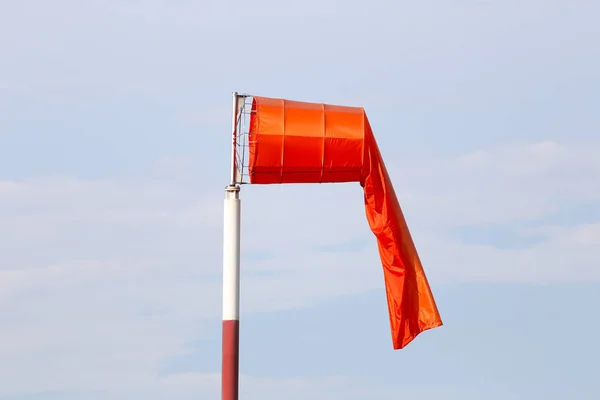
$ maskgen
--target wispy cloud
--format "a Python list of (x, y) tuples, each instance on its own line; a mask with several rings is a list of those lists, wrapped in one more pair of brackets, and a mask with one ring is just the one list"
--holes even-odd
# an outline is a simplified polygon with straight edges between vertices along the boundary
[[(113, 390), (147, 380), (160, 359), (185, 351), (185, 344), (197, 336), (198, 321), (219, 316), (220, 234), (221, 192), (204, 198), (199, 191), (190, 190), (187, 182), (146, 179), (137, 183), (117, 180), (99, 182), (54, 179), (22, 182), (3, 181), (0, 199), (3, 210), (4, 255), (0, 273), (4, 340), (0, 350), (5, 359), (15, 359), (1, 374), (13, 385), (4, 386), (6, 394), (27, 390), (18, 376), (28, 368), (28, 377), (36, 376), (36, 387), (46, 390), (104, 389), (82, 375), (77, 386), (66, 382), (76, 365), (84, 365), (91, 378), (94, 372), (90, 359), (116, 370), (104, 379), (111, 381)], [(598, 257), (600, 220), (572, 226), (545, 224), (543, 217), (561, 209), (561, 200), (591, 200), (598, 194), (587, 185), (598, 178), (595, 162), (579, 150), (576, 157), (558, 157), (574, 153), (568, 146), (552, 145), (551, 160), (544, 149), (540, 166), (534, 162), (539, 146), (526, 145), (504, 152), (484, 152), (490, 160), (476, 168), (462, 163), (463, 159), (434, 162), (409, 170), (397, 168), (394, 176), (425, 265), (433, 284), (462, 281), (508, 282), (577, 281), (599, 280)], [(293, 202), (300, 188), (279, 187), (278, 202), (271, 203), (270, 188), (244, 188), (244, 307), (245, 313), (311, 306), (330, 298), (381, 288), (381, 274), (375, 242), (369, 240), (359, 186), (334, 185), (299, 204)], [(470, 229), (472, 235), (481, 235), (489, 222), (511, 228), (514, 235), (537, 235), (536, 241), (506, 248), (497, 237), (478, 242), (461, 240), (454, 229)], [(38, 369), (30, 369), (27, 357), (58, 357), (62, 366), (52, 377), (43, 375), (50, 364), (38, 363)], [(537, 225), (522, 226), (517, 222), (535, 220)], [(523, 162), (529, 166), (520, 171), (514, 166)], [(125, 366), (138, 372), (123, 374)], [(35, 251), (19, 243), (35, 244)], [(37, 333), (44, 330), (43, 342)]]

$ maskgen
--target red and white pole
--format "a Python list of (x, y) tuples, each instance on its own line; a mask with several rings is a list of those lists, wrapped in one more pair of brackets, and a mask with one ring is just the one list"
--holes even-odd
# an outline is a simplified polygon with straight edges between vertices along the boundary
[(222, 400), (238, 400), (239, 354), (239, 326), (240, 260), (240, 219), (241, 203), (239, 197), (240, 186), (228, 186), (226, 190), (224, 213), (224, 246), (223, 269), (223, 315), (222, 338)]
[(239, 196), (240, 188), (237, 184), (236, 149), (237, 136), (238, 94), (233, 92), (233, 124), (231, 181), (229, 186), (225, 188), (224, 215), (223, 262), (223, 290), (222, 295), (223, 305), (222, 311), (223, 315), (222, 330), (222, 400), (238, 400), (239, 374), (239, 315), (240, 293), (240, 254), (241, 202)]

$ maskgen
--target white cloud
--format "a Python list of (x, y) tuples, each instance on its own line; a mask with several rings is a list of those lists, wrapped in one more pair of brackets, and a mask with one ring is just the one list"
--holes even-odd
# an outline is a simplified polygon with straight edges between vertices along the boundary
[[(136, 394), (140, 387), (154, 387), (166, 396), (178, 380), (196, 377), (156, 378), (156, 368), (163, 359), (185, 351), (185, 343), (199, 338), (198, 321), (220, 315), (221, 212), (223, 192), (203, 193), (196, 176), (186, 175), (193, 165), (189, 160), (163, 159), (150, 177), (93, 181), (50, 179), (0, 182), (1, 249), (0, 270), (0, 323), (4, 338), (0, 343), (0, 381), (4, 382), (0, 395), (50, 390), (82, 391), (93, 390)], [(542, 223), (545, 215), (561, 208), (562, 201), (600, 200), (592, 183), (600, 181), (596, 144), (580, 148), (544, 141), (419, 165), (393, 166), (391, 172), (432, 284), (460, 281), (524, 282), (600, 280), (596, 262), (600, 257), (600, 222), (565, 227)], [(243, 313), (312, 306), (328, 298), (382, 287), (381, 273), (374, 240), (365, 221), (361, 189), (357, 184), (339, 185), (243, 187), (244, 250)], [(543, 235), (546, 240), (515, 250), (462, 243), (450, 230), (460, 225), (504, 224), (539, 218), (538, 226), (523, 228), (520, 235)], [(267, 388), (293, 388), (294, 381), (269, 384), (248, 378), (248, 397), (257, 396)], [(366, 245), (360, 251), (318, 252), (323, 245), (336, 245), (365, 239)], [(338, 388), (329, 392), (313, 382), (304, 393), (331, 400), (350, 393)], [(215, 387), (203, 389), (193, 385), (189, 393), (214, 393)], [(266, 259), (252, 259), (252, 253), (265, 253)], [(371, 388), (364, 396), (378, 398)], [(185, 385), (180, 398), (188, 396)], [(172, 173), (185, 179), (170, 179)]]
[(500, 249), (491, 245), (466, 245), (455, 239), (437, 235), (428, 236), (424, 235), (420, 237), (421, 251), (423, 262), (427, 267), (429, 277), (436, 282), (523, 282), (527, 283), (550, 282), (579, 282), (600, 281), (600, 267), (598, 263), (600, 259), (600, 243), (597, 235), (600, 229), (600, 223), (546, 230), (550, 236), (544, 241), (524, 249)]
[(504, 224), (522, 220), (541, 218), (558, 210), (566, 201), (600, 201), (600, 192), (597, 188), (597, 183), (600, 178), (600, 161), (597, 156), (600, 146), (596, 143), (570, 146), (550, 141), (528, 143), (501, 148), (490, 151), (479, 151), (461, 156), (454, 159), (426, 161), (420, 164), (413, 163), (406, 166), (395, 164), (391, 172), (402, 203), (410, 219), (430, 230), (449, 227), (479, 224)]

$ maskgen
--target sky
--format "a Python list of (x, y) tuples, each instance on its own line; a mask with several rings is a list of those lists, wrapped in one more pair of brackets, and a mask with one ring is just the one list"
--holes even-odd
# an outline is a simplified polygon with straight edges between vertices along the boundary
[(0, 400), (219, 399), (223, 190), (228, 181), (231, 92), (365, 107), (441, 312), (445, 326), (423, 333), (404, 350), (392, 351), (382, 274), (375, 241), (367, 222), (359, 184), (248, 186), (242, 187), (241, 399), (436, 399), (599, 399), (597, 372), (600, 355), (600, 61), (600, 3), (594, 0), (313, 1), (73, 0), (0, 0)]

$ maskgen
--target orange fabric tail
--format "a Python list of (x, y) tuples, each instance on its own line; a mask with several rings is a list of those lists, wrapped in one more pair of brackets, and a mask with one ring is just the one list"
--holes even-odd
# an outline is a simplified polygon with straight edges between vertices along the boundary
[(383, 269), (394, 350), (403, 348), (422, 332), (442, 325), (442, 321), (422, 265), (392, 184), (370, 126), (367, 119), (365, 127), (365, 152), (364, 179), (361, 183), (364, 189), (364, 198), (367, 218), (372, 231), (376, 236)]

